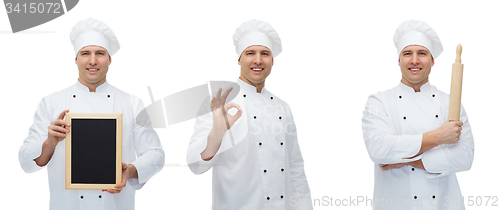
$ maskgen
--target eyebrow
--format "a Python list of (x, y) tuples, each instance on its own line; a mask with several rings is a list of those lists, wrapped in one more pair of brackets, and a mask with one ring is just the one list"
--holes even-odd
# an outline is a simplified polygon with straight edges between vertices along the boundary
[[(94, 52), (99, 53), (106, 53), (106, 51), (104, 50), (97, 50)], [(84, 50), (80, 51), (80, 53), (89, 53), (92, 51), (88, 50)]]

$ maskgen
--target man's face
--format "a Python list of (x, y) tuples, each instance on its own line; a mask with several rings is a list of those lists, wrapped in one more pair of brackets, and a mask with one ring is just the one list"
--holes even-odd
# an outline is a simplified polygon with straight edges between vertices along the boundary
[(419, 87), (428, 82), (428, 77), (431, 71), (431, 67), (434, 65), (434, 61), (428, 49), (422, 46), (418, 45), (410, 45), (403, 49), (400, 55), (399, 64), (402, 74), (402, 83), (408, 86), (413, 87)]
[(78, 52), (75, 62), (77, 64), (79, 73), (79, 81), (84, 85), (89, 87), (89, 85), (96, 87), (102, 84), (106, 81), (106, 76), (108, 68), (111, 63), (111, 58), (108, 53), (103, 47), (91, 45), (83, 48)]
[(245, 82), (256, 86), (265, 82), (266, 77), (270, 74), (273, 64), (273, 58), (270, 50), (266, 47), (259, 45), (254, 45), (245, 49), (242, 53), (238, 63), (241, 67), (241, 79)]

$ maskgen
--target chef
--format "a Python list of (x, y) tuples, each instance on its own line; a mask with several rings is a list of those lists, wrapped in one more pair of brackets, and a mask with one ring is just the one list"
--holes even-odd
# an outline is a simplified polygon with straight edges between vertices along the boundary
[[(236, 82), (239, 87), (239, 93), (233, 101), (225, 105), (226, 99), (232, 88), (227, 89), (223, 94), (221, 88), (209, 102), (200, 109), (212, 109), (207, 114), (197, 118), (194, 131), (188, 148), (187, 161), (191, 170), (196, 174), (201, 174), (212, 168), (212, 175), (213, 198), (212, 209), (222, 210), (247, 209), (312, 209), (312, 205), (310, 193), (304, 170), (304, 165), (299, 146), (295, 126), (290, 108), (285, 102), (270, 92), (265, 87), (265, 80), (271, 72), (274, 60), (281, 51), (281, 41), (277, 33), (269, 23), (257, 20), (251, 20), (242, 24), (236, 31), (233, 38), (240, 67), (240, 77)], [(235, 108), (235, 113), (228, 112)]]
[(470, 126), (465, 110), (461, 107), (460, 121), (448, 121), (449, 96), (429, 83), (429, 75), (436, 59), (443, 50), (440, 40), (435, 31), (425, 22), (414, 20), (410, 20), (402, 23), (396, 31), (393, 39), (399, 56), (398, 61), (402, 75), (401, 82), (394, 88), (369, 96), (362, 119), (363, 136), (370, 157), (375, 164), (375, 180), (373, 204), (373, 209), (427, 209), (454, 209), (464, 209), (462, 197), (455, 172), (470, 170), (473, 161), (474, 144)]
[[(124, 92), (109, 84), (106, 80), (106, 74), (111, 63), (111, 57), (119, 50), (120, 46), (115, 35), (107, 25), (101, 21), (90, 18), (78, 22), (71, 31), (70, 38), (75, 50), (75, 62), (78, 68), (79, 76), (75, 84), (63, 90), (44, 97), (38, 105), (28, 137), (24, 141), (19, 152), (19, 159), (21, 166), (25, 172), (31, 173), (47, 167), (50, 192), (50, 210), (85, 209), (134, 209), (135, 190), (139, 189), (154, 175), (162, 169), (164, 162), (164, 154), (158, 136), (153, 129), (138, 126), (135, 122), (136, 115), (145, 107), (140, 99)], [(123, 113), (122, 166), (123, 175), (122, 183), (115, 186), (121, 190), (111, 189), (106, 191), (96, 190), (65, 190), (65, 138), (71, 125), (63, 120), (67, 112), (76, 112)]]

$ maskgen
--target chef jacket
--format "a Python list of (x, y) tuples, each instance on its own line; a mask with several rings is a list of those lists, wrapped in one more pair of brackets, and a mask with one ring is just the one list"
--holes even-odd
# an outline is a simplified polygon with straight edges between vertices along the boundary
[[(440, 209), (464, 209), (462, 197), (455, 173), (461, 171), (469, 170), (473, 162), (474, 146), (471, 128), (465, 110), (461, 106), (460, 120), (464, 123), (458, 143), (440, 145), (411, 159), (405, 159), (416, 155), (421, 147), (423, 133), (436, 129), (448, 120), (449, 102), (449, 96), (427, 82), (421, 88), (421, 92), (414, 92), (414, 89), (401, 83), (392, 89), (374, 94), (369, 97), (363, 114), (362, 123), (364, 140), (370, 157), (375, 164), (375, 181), (373, 204), (373, 209), (396, 209), (400, 210), (411, 209)], [(398, 168), (382, 171), (378, 164), (388, 164), (409, 162), (421, 159), (426, 171), (409, 165)]]
[(202, 160), (200, 155), (207, 145), (207, 137), (213, 125), (213, 118), (209, 102), (200, 108), (200, 113), (209, 113), (196, 118), (195, 129), (189, 145), (187, 159), (190, 169), (196, 174), (200, 174), (212, 168), (213, 176), (213, 200), (212, 209), (220, 210), (261, 209), (312, 209), (312, 205), (310, 193), (304, 170), (304, 165), (297, 138), (295, 126), (290, 108), (287, 104), (264, 88), (258, 94), (255, 87), (238, 79), (237, 83), (241, 90), (233, 101), (240, 105), (243, 112), (242, 117), (236, 121), (232, 128), (225, 133), (218, 151), (214, 157), (208, 161)]
[(34, 160), (41, 155), (43, 142), (48, 138), (48, 127), (53, 120), (57, 119), (61, 112), (67, 109), (75, 113), (95, 112), (100, 113), (122, 113), (123, 128), (122, 133), (122, 162), (132, 164), (136, 167), (139, 178), (131, 178), (119, 194), (112, 194), (98, 190), (65, 190), (65, 140), (58, 143), (51, 159), (47, 165), (50, 193), (50, 210), (56, 210), (117, 209), (134, 209), (135, 197), (135, 190), (139, 189), (155, 174), (161, 170), (164, 164), (164, 154), (158, 137), (154, 129), (142, 127), (136, 124), (136, 116), (145, 107), (139, 98), (128, 94), (110, 85), (106, 82), (98, 87), (95, 92), (90, 92), (87, 87), (78, 82), (77, 83), (59, 92), (54, 93), (42, 99), (35, 114), (33, 123), (29, 130), (29, 134), (20, 149), (19, 160), (24, 172), (34, 172), (44, 168), (38, 166)]

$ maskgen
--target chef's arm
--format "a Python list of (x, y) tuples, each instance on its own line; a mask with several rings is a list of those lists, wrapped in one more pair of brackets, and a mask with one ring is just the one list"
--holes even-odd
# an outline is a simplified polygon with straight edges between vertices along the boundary
[(302, 205), (297, 205), (295, 209), (300, 210), (313, 210), (312, 203), (311, 194), (304, 168), (304, 163), (298, 141), (297, 135), (297, 131), (290, 108), (287, 106), (285, 107), (286, 115), (286, 122), (284, 131), (285, 131), (286, 140), (284, 146), (288, 147), (289, 155), (289, 162), (290, 168), (285, 170), (290, 170), (290, 177), (292, 185), (293, 193), (292, 197), (286, 199), (286, 201), (290, 203), (293, 207), (293, 203), (299, 203)]
[(406, 158), (415, 156), (420, 151), (422, 142), (422, 134), (406, 135), (396, 135), (393, 128), (397, 122), (392, 122), (388, 114), (389, 107), (384, 106), (384, 105), (377, 94), (376, 94), (369, 97), (363, 113), (362, 122), (363, 138), (369, 155), (373, 162), (379, 164), (384, 164), (405, 163), (414, 161), (415, 159), (404, 159)]
[[(229, 94), (233, 88), (229, 87), (221, 96), (222, 88), (219, 89), (218, 92), (214, 98), (212, 98), (210, 105), (212, 111), (213, 117), (213, 121), (212, 128), (207, 137), (207, 146), (204, 151), (201, 152), (201, 158), (206, 161), (208, 161), (212, 159), (220, 148), (223, 136), (242, 115), (242, 111), (239, 105), (233, 102), (225, 104), (227, 98)], [(229, 110), (235, 108), (239, 111), (234, 115), (227, 114), (228, 109)]]
[(474, 154), (474, 142), (469, 121), (462, 105), (461, 111), (462, 110), (460, 119), (463, 123), (461, 133), (459, 139), (456, 143), (452, 144), (442, 144), (434, 148), (423, 153), (421, 157), (422, 162), (428, 172), (442, 176), (461, 171), (465, 171), (470, 169), (472, 165)]
[(204, 151), (202, 152), (201, 153), (201, 157), (204, 161), (208, 161), (212, 159), (215, 155), (219, 149), (221, 144), (222, 139), (225, 132), (226, 131), (221, 131), (216, 129), (212, 129), (208, 135), (207, 138), (207, 145)]
[(424, 133), (422, 137), (422, 143), (419, 152), (414, 156), (408, 158), (412, 158), (432, 149), (437, 146), (443, 144), (452, 144), (456, 143), (459, 139), (461, 133), (463, 122), (459, 121), (448, 121), (443, 123), (440, 127), (434, 130)]
[(48, 128), (48, 138), (43, 142), (42, 147), (42, 152), (40, 156), (34, 160), (38, 166), (45, 166), (50, 160), (56, 147), (59, 142), (65, 139), (66, 135), (69, 131), (69, 129), (67, 129), (70, 125), (68, 122), (64, 121), (64, 117), (70, 110), (65, 110), (61, 112), (57, 119), (51, 122)]

